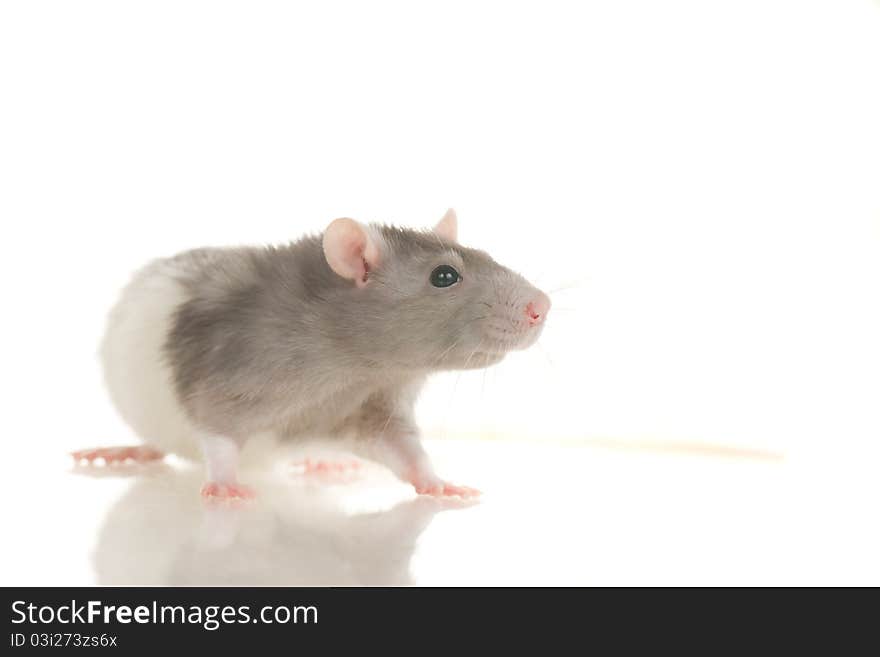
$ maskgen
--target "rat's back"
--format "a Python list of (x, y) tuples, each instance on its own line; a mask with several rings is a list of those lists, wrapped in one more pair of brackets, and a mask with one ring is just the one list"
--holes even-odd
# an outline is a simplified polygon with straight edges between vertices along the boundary
[(153, 261), (135, 274), (110, 313), (100, 353), (109, 395), (125, 421), (143, 441), (161, 450), (190, 458), (199, 456), (199, 439), (207, 434), (223, 433), (242, 443), (257, 434), (290, 434), (308, 430), (329, 430), (343, 406), (352, 410), (368, 393), (363, 385), (337, 372), (331, 362), (335, 359), (313, 302), (314, 290), (325, 290), (328, 284), (343, 285), (323, 264), (319, 240), (308, 237), (286, 247), (204, 248)]
[(111, 398), (126, 423), (145, 441), (161, 450), (192, 458), (198, 455), (197, 431), (187, 416), (174, 391), (173, 376), (165, 351), (165, 344), (177, 309), (190, 298), (187, 282), (218, 260), (224, 257), (222, 249), (199, 249), (168, 258), (153, 261), (135, 273), (109, 314), (104, 337), (100, 349), (105, 381)]

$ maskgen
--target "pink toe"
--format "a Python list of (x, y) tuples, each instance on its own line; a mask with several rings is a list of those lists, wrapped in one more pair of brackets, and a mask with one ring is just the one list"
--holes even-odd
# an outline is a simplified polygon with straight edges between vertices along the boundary
[(201, 488), (201, 495), (206, 498), (210, 498), (220, 500), (246, 500), (255, 498), (255, 492), (250, 487), (239, 484), (225, 484), (213, 482), (208, 482)]
[(324, 475), (335, 474), (346, 474), (352, 471), (358, 470), (361, 466), (360, 462), (355, 460), (341, 461), (335, 461), (315, 460), (307, 458), (300, 461), (293, 462), (295, 466), (302, 467), (305, 474), (319, 474)]
[(125, 463), (144, 463), (164, 458), (163, 453), (151, 447), (143, 446), (133, 446), (129, 447), (114, 447), (80, 450), (70, 453), (76, 463), (87, 462), (90, 466), (100, 459), (107, 465), (117, 465)]
[(232, 498), (233, 497), (240, 499), (254, 499), (256, 495), (253, 489), (247, 486), (241, 485), (230, 486)]
[(442, 482), (434, 484), (422, 485), (414, 485), (415, 489), (418, 494), (440, 497), (459, 497), (466, 499), (477, 497), (481, 495), (480, 490), (470, 487), (456, 485)]
[(203, 485), (201, 489), (201, 495), (204, 497), (217, 497), (221, 486), (213, 482), (210, 482)]

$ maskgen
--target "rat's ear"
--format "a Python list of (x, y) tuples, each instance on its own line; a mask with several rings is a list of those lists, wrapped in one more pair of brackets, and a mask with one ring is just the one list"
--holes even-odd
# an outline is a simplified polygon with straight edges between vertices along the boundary
[(339, 218), (330, 223), (323, 235), (323, 249), (327, 262), (333, 271), (344, 278), (352, 280), (360, 287), (366, 286), (370, 269), (375, 268), (378, 263), (379, 252), (374, 240), (366, 227), (352, 219), (346, 218)]
[(433, 231), (443, 239), (452, 242), (456, 242), (458, 233), (458, 223), (456, 213), (450, 207), (439, 222), (435, 226)]

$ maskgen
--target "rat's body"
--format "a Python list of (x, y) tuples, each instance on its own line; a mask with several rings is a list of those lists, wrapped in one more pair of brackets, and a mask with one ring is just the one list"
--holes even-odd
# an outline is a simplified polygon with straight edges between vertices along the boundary
[(235, 481), (238, 450), (248, 440), (263, 433), (286, 442), (318, 437), (344, 441), (344, 447), (363, 457), (383, 463), (422, 493), (469, 495), (473, 490), (446, 484), (436, 477), (420, 444), (412, 410), (421, 385), (432, 371), (483, 366), (499, 361), (511, 348), (523, 348), (535, 341), (550, 303), (546, 296), (481, 252), (459, 246), (455, 241), (455, 216), (450, 212), (432, 232), (362, 225), (345, 218), (332, 223), (322, 237), (308, 237), (284, 247), (195, 250), (154, 262), (138, 272), (111, 313), (102, 351), (108, 389), (122, 416), (148, 445), (188, 457), (204, 453), (210, 478), (204, 492), (225, 496), (244, 493)]

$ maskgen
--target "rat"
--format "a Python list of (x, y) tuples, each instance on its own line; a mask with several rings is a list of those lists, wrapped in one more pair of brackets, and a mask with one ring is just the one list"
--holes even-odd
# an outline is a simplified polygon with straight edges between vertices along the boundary
[(432, 229), (418, 230), (338, 218), (322, 232), (282, 246), (201, 248), (153, 261), (136, 273), (110, 312), (100, 351), (107, 389), (119, 413), (145, 444), (139, 446), (85, 450), (73, 454), (78, 463), (154, 460), (169, 453), (205, 461), (207, 477), (202, 496), (229, 499), (253, 497), (253, 491), (238, 481), (239, 452), (246, 442), (262, 435), (281, 442), (304, 442), (316, 436), (333, 441), (362, 458), (383, 464), (421, 495), (475, 497), (479, 490), (446, 482), (436, 474), (422, 445), (413, 407), (426, 378), (435, 371), (483, 368), (501, 361), (509, 351), (530, 347), (540, 335), (551, 304), (547, 295), (484, 252), (459, 244), (457, 215), (450, 209)]

